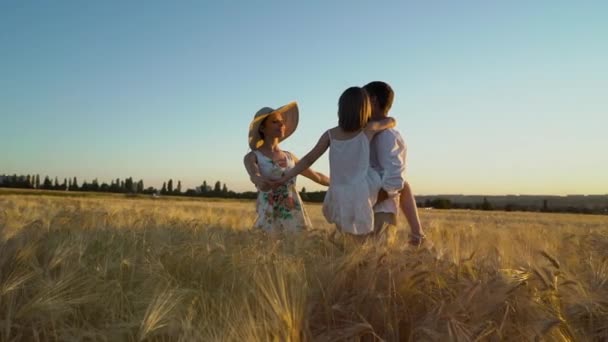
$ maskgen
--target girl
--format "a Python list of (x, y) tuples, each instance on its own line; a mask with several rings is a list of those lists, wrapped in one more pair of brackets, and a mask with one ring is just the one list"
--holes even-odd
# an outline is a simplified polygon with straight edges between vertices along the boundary
[(336, 224), (337, 228), (343, 232), (356, 235), (363, 235), (371, 233), (374, 227), (374, 216), (373, 209), (381, 183), (379, 175), (370, 168), (370, 141), (377, 132), (387, 128), (394, 127), (396, 123), (393, 118), (387, 118), (380, 121), (368, 122), (371, 114), (370, 100), (365, 90), (359, 87), (352, 87), (343, 92), (339, 100), (338, 116), (339, 120), (338, 126), (328, 130), (323, 134), (314, 148), (280, 179), (277, 183), (285, 182), (309, 167), (329, 148), (331, 152), (329, 156), (331, 181), (323, 205), (323, 213), (328, 222)]

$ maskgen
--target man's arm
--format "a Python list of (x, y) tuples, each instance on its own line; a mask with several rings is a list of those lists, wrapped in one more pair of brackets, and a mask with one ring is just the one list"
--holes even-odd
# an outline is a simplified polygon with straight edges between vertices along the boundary
[(405, 180), (404, 175), (406, 164), (406, 146), (399, 133), (393, 130), (387, 130), (379, 134), (374, 138), (377, 160), (383, 170), (382, 181), (382, 189), (387, 192), (387, 197), (393, 197), (398, 195), (399, 191), (403, 188)]

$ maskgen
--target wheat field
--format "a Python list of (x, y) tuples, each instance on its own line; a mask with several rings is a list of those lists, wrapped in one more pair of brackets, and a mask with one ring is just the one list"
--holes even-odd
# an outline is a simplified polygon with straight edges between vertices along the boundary
[(302, 233), (271, 236), (250, 229), (254, 216), (254, 202), (108, 197), (70, 197), (0, 194), (0, 341), (535, 341), (608, 341), (608, 216), (466, 211), (421, 211), (421, 219), (431, 242), (420, 248), (408, 247), (405, 222), (376, 239), (358, 243), (335, 233), (322, 217), (319, 205), (306, 205), (315, 229)]

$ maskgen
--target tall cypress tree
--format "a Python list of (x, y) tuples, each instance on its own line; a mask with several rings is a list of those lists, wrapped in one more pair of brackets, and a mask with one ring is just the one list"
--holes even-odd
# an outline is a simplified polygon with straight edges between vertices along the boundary
[(45, 178), (42, 187), (44, 189), (52, 189), (52, 182), (48, 176), (45, 176)]

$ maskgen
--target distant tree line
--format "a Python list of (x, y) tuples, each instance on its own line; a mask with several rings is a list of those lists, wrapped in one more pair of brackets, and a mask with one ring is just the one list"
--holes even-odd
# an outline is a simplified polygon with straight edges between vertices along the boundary
[(257, 192), (247, 192), (239, 193), (229, 190), (227, 184), (217, 181), (212, 187), (205, 181), (199, 186), (194, 189), (188, 189), (183, 192), (181, 181), (174, 183), (173, 179), (163, 182), (162, 186), (159, 190), (154, 187), (144, 187), (143, 180), (134, 181), (132, 177), (122, 179), (118, 178), (112, 181), (108, 184), (104, 182), (100, 183), (96, 178), (89, 182), (85, 181), (80, 184), (77, 177), (65, 178), (61, 181), (56, 177), (52, 181), (49, 176), (45, 176), (42, 180), (39, 175), (15, 175), (0, 175), (0, 187), (9, 188), (34, 189), (64, 191), (99, 192), (133, 194), (145, 194), (152, 195), (204, 197), (231, 198), (254, 199), (257, 197)]
[(483, 201), (479, 203), (454, 203), (450, 200), (445, 198), (438, 197), (433, 199), (428, 199), (423, 202), (417, 203), (417, 206), (422, 208), (445, 209), (467, 209), (484, 210), (488, 211), (493, 210), (496, 208), (488, 201), (488, 199), (484, 197)]
[(80, 185), (77, 177), (65, 178), (61, 181), (56, 177), (52, 180), (49, 176), (45, 176), (43, 180), (38, 174), (36, 175), (0, 175), (0, 187), (30, 189), (52, 190), (65, 191), (85, 191), (102, 192), (125, 193), (153, 193), (157, 190), (152, 187), (144, 188), (143, 180), (135, 181), (130, 177), (122, 180), (118, 178), (112, 181), (108, 184), (104, 182), (100, 183), (96, 178), (90, 182), (84, 181)]
[[(249, 191), (240, 193), (229, 190), (227, 184), (217, 180), (212, 187), (205, 181), (194, 189), (182, 190), (182, 185), (180, 180), (175, 184), (172, 178), (163, 183), (160, 190), (153, 187), (144, 187), (143, 180), (134, 181), (132, 177), (122, 179), (118, 178), (111, 180), (110, 184), (100, 183), (96, 178), (89, 182), (85, 181), (80, 184), (77, 177), (67, 178), (60, 180), (56, 177), (52, 179), (47, 175), (43, 179), (38, 175), (0, 175), (0, 187), (11, 188), (34, 189), (65, 191), (99, 192), (133, 194), (142, 194), (172, 196), (207, 197), (243, 199), (257, 199), (257, 192)], [(536, 204), (508, 203), (494, 204), (485, 196), (481, 201), (455, 202), (441, 196), (430, 198), (424, 200), (416, 204), (420, 208), (485, 210), (549, 212), (558, 212), (596, 214), (608, 214), (608, 205), (590, 207), (571, 205), (550, 205), (549, 200), (545, 199)], [(299, 193), (303, 201), (320, 203), (324, 200), (326, 191), (307, 192), (303, 187)]]
[(49, 176), (45, 176), (42, 181), (38, 174), (36, 175), (0, 175), (0, 187), (13, 188), (51, 190), (63, 191), (102, 192), (117, 193), (138, 194), (151, 194), (178, 195), (182, 193), (182, 189), (181, 181), (178, 181), (175, 188), (171, 179), (163, 184), (163, 188), (160, 191), (153, 187), (145, 187), (143, 180), (134, 181), (132, 177), (122, 179), (118, 178), (111, 180), (109, 184), (105, 182), (100, 183), (96, 178), (89, 182), (83, 181), (81, 185), (76, 177), (65, 178), (61, 181), (56, 177), (52, 181)]
[(591, 214), (608, 214), (608, 205), (604, 206), (589, 207), (569, 205), (565, 206), (550, 206), (549, 201), (545, 199), (536, 204), (528, 204), (508, 203), (501, 205), (496, 205), (490, 202), (485, 196), (481, 202), (454, 202), (446, 198), (439, 197), (431, 199), (427, 199), (423, 202), (418, 202), (417, 205), (420, 208), (445, 209), (456, 209), (479, 210), (490, 211), (494, 210), (505, 211), (536, 212), (570, 213)]
[[(162, 183), (160, 190), (153, 187), (145, 187), (142, 180), (134, 181), (132, 177), (123, 179), (117, 178), (113, 180), (108, 184), (104, 182), (100, 183), (96, 178), (89, 182), (83, 181), (81, 185), (76, 177), (64, 178), (61, 182), (56, 176), (53, 181), (49, 176), (45, 176), (41, 181), (40, 175), (0, 175), (0, 187), (11, 188), (32, 189), (66, 191), (101, 192), (133, 194), (164, 195), (169, 195), (196, 197), (232, 198), (239, 199), (253, 199), (257, 198), (257, 192), (253, 191), (243, 192), (239, 193), (228, 189), (227, 184), (217, 180), (212, 187), (205, 179), (201, 185), (194, 188), (183, 191), (181, 181), (177, 181), (176, 185), (172, 178)], [(326, 192), (311, 192), (307, 193), (303, 187), (302, 197), (304, 201), (318, 202), (322, 202)]]
[(326, 191), (309, 192), (308, 193), (304, 187), (301, 190), (300, 195), (303, 201), (310, 202), (315, 202), (319, 203), (323, 202), (325, 197)]

